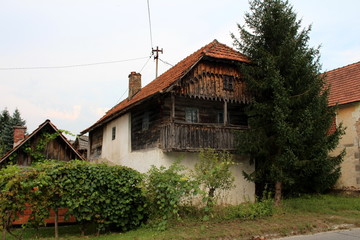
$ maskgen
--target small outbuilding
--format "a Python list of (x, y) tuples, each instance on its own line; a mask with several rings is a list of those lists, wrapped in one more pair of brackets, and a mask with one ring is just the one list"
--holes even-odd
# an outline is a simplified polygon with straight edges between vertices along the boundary
[(51, 159), (64, 161), (75, 160), (73, 159), (86, 160), (70, 143), (67, 139), (50, 120), (47, 120), (29, 135), (25, 135), (26, 131), (26, 127), (14, 127), (14, 147), (0, 159), (0, 168), (11, 162), (22, 166), (29, 166), (36, 158), (41, 157), (47, 159)]

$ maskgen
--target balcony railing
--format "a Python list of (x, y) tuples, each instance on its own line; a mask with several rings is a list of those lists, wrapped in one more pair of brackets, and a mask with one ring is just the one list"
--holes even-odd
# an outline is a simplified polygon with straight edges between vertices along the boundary
[(224, 126), (217, 124), (200, 124), (178, 123), (168, 123), (161, 128), (160, 137), (160, 145), (163, 151), (198, 151), (204, 148), (211, 148), (219, 150), (226, 150), (231, 151), (235, 150), (235, 132), (241, 130), (248, 128), (245, 126)]

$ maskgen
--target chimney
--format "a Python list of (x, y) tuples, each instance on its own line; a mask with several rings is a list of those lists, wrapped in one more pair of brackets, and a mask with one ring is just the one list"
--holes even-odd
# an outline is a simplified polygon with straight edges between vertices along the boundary
[(25, 138), (26, 128), (27, 130), (27, 128), (23, 126), (15, 126), (14, 129), (14, 135), (13, 133), (14, 140), (13, 147), (15, 147), (21, 143), (21, 140), (22, 142)]
[(131, 72), (129, 76), (129, 93), (128, 98), (129, 100), (137, 93), (141, 90), (141, 73)]

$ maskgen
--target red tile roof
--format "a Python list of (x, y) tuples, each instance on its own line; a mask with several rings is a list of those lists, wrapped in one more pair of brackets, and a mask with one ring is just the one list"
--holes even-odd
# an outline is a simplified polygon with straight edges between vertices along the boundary
[(213, 58), (237, 61), (242, 62), (249, 62), (248, 58), (239, 52), (225, 45), (220, 43), (216, 40), (215, 40), (201, 48), (181, 61), (157, 78), (141, 89), (133, 98), (124, 100), (115, 106), (111, 109), (101, 118), (94, 124), (90, 127), (81, 132), (81, 134), (88, 132), (97, 127), (101, 125), (105, 122), (112, 119), (120, 114), (124, 112), (141, 101), (147, 98), (152, 96), (157, 93), (164, 91), (169, 88), (172, 84), (176, 82), (186, 75), (194, 66), (197, 63), (204, 57), (209, 57)]
[(336, 103), (340, 105), (348, 103), (360, 101), (360, 61), (346, 66), (329, 71), (325, 73), (327, 81), (330, 85), (329, 106), (335, 105)]

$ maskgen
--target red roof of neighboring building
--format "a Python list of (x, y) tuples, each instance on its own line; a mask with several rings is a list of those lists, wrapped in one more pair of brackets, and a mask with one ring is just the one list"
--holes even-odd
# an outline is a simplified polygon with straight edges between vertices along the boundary
[(172, 84), (176, 82), (186, 75), (194, 66), (197, 63), (204, 57), (210, 57), (220, 59), (230, 60), (242, 62), (249, 62), (248, 58), (239, 52), (225, 45), (220, 43), (216, 40), (215, 40), (201, 48), (181, 61), (164, 73), (144, 87), (132, 98), (130, 100), (127, 98), (115, 106), (111, 109), (101, 118), (94, 124), (90, 127), (81, 132), (83, 134), (99, 126), (108, 120), (110, 120), (114, 117), (138, 103), (143, 100), (169, 88)]
[(360, 101), (360, 61), (346, 66), (329, 71), (325, 73), (327, 81), (330, 85), (329, 106), (333, 106), (337, 104), (341, 105), (343, 104)]

